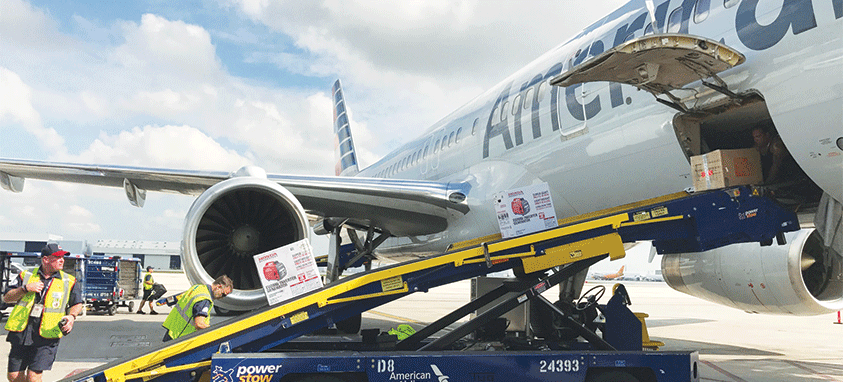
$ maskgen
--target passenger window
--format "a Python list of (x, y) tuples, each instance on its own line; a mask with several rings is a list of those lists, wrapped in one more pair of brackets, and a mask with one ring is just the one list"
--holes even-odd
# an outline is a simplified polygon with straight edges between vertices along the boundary
[(527, 109), (531, 107), (533, 100), (534, 95), (532, 94), (533, 92), (533, 87), (529, 87), (525, 92), (523, 105), (524, 109)]
[(475, 135), (477, 130), (477, 128), (479, 124), (479, 118), (476, 118), (473, 123), (472, 128), (471, 135)]
[(461, 127), (457, 130), (455, 138), (455, 143), (459, 143), (461, 133), (462, 129)]
[(507, 112), (509, 104), (508, 101), (504, 101), (501, 106), (501, 111), (500, 109), (501, 114), (500, 116), (500, 120), (503, 121), (507, 119)]
[(449, 148), (452, 144), (454, 140), (454, 137), (455, 133), (453, 132), (451, 132), (449, 136), (448, 143), (447, 147), (448, 146)]
[(521, 94), (517, 94), (513, 100), (512, 111), (511, 111), (513, 116), (517, 115), (519, 109), (522, 101)]
[(423, 159), (427, 157), (428, 150), (429, 148), (429, 144), (426, 144), (423, 150), (422, 159), (423, 157)]
[(443, 137), (441, 144), (440, 150), (444, 150), (446, 148), (447, 142), (447, 137)]
[(694, 22), (698, 24), (704, 21), (708, 17), (709, 13), (710, 4), (710, 0), (697, 0), (695, 8)]
[(741, 1), (739, 0), (724, 0), (724, 7), (726, 8), (730, 8), (736, 5)]
[(437, 137), (436, 143), (435, 141), (434, 146), (433, 153), (437, 153), (439, 149), (440, 140)]
[(500, 121), (500, 105), (498, 105), (492, 112), (492, 123), (495, 123)]
[(538, 84), (537, 92), (538, 102), (542, 103), (544, 99), (544, 94), (548, 88), (547, 83), (546, 81), (543, 81)]
[(668, 20), (668, 26), (667, 33), (677, 33), (680, 31), (681, 27), (682, 11), (682, 7), (680, 6), (671, 13)]

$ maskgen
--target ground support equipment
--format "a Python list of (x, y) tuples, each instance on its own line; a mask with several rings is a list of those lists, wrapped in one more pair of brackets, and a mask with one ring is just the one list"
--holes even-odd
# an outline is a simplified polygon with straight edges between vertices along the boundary
[[(306, 294), (213, 325), (209, 328), (161, 345), (144, 354), (128, 359), (115, 361), (73, 377), (67, 380), (96, 382), (133, 380), (186, 381), (212, 377), (212, 381), (243, 380), (229, 379), (220, 362), (229, 359), (289, 358), (289, 353), (255, 354), (276, 350), (292, 340), (406, 295), (457, 281), (510, 269), (527, 278), (557, 268), (551, 276), (535, 277), (536, 282), (527, 289), (537, 293), (548, 285), (577, 272), (603, 257), (620, 258), (624, 256), (623, 243), (641, 240), (652, 240), (660, 253), (701, 251), (739, 242), (771, 243), (774, 238), (783, 238), (782, 232), (797, 230), (799, 226), (795, 214), (784, 210), (746, 186), (731, 189), (692, 194), (675, 194), (580, 217), (567, 221), (560, 227), (515, 238), (495, 240), (457, 248), (443, 254), (360, 273)], [(636, 345), (624, 344), (634, 342), (612, 339), (608, 313), (603, 339), (583, 329), (582, 335), (591, 342), (573, 344), (584, 349), (533, 356), (507, 351), (489, 357), (530, 360), (529, 368), (552, 368), (543, 380), (561, 380), (554, 370), (576, 367), (569, 360), (578, 359), (577, 368), (608, 367), (650, 369), (657, 380), (678, 380), (662, 374), (661, 361), (678, 355), (665, 352), (593, 352), (594, 349), (621, 349), (630, 345), (640, 350), (641, 326), (625, 332), (638, 336)], [(362, 375), (333, 371), (347, 369), (322, 363), (335, 357), (301, 356), (314, 361), (302, 370), (308, 375), (282, 376), (276, 368), (265, 367), (267, 381), (330, 380), (361, 380)], [(406, 360), (417, 359), (431, 369), (441, 357), (460, 357), (431, 352), (432, 348), (446, 348), (450, 339), (429, 341)], [(352, 355), (346, 361), (366, 370), (381, 362), (397, 361), (403, 355), (390, 352), (390, 356)], [(682, 369), (691, 370), (689, 380), (695, 380), (696, 352), (679, 354), (682, 360), (664, 361)], [(621, 306), (619, 322), (631, 322), (623, 315), (635, 317), (623, 304), (611, 301), (604, 309), (609, 312), (613, 304)], [(611, 378), (613, 370), (606, 370), (593, 378)], [(573, 373), (571, 380), (582, 380), (589, 374)], [(407, 366), (407, 372), (429, 370)], [(443, 381), (444, 374), (432, 380)]]
[(140, 267), (140, 260), (135, 258), (127, 259), (122, 259), (118, 257), (104, 256), (93, 256), (84, 259), (84, 271), (83, 297), (90, 308), (95, 311), (99, 311), (114, 315), (119, 307), (126, 307), (131, 313), (134, 308), (134, 299), (139, 299)]

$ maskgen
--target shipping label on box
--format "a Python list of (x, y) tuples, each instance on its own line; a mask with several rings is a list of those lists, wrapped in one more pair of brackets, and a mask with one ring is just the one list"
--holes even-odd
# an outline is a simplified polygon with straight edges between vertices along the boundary
[(321, 288), (323, 284), (315, 261), (310, 243), (306, 238), (297, 242), (253, 256), (269, 305), (273, 305), (293, 297)]
[(759, 184), (763, 182), (763, 177), (760, 159), (760, 155), (755, 148), (748, 149), (718, 150), (702, 155), (690, 157), (695, 191), (709, 190), (742, 185)]
[(542, 183), (497, 193), (494, 197), (498, 221), (503, 238), (515, 237), (536, 232), (557, 226), (557, 221), (548, 183)]

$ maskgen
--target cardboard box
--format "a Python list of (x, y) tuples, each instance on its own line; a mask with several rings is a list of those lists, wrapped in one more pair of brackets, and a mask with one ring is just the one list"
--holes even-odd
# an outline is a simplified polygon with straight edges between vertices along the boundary
[(754, 148), (747, 149), (718, 150), (702, 155), (691, 157), (691, 163), (694, 187), (698, 191), (723, 188), (741, 185), (759, 184), (763, 182), (762, 168), (758, 151)]

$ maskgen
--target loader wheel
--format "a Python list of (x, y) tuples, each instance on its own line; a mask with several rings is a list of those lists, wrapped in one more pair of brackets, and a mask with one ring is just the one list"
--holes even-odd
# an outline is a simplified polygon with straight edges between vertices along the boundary
[(107, 309), (107, 313), (112, 316), (116, 314), (117, 310), (117, 305), (115, 304), (110, 304)]
[(336, 329), (341, 332), (347, 334), (355, 334), (359, 332), (361, 327), (361, 321), (362, 319), (361, 314), (357, 314), (342, 321), (335, 323)]
[(130, 313), (134, 311), (134, 301), (129, 301), (128, 304), (128, 309)]

